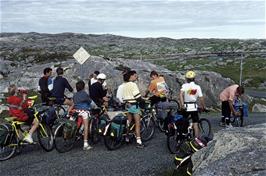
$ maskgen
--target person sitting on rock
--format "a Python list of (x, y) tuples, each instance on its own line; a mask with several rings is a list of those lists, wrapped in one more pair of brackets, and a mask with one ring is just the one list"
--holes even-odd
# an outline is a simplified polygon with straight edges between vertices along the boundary
[(152, 71), (150, 74), (151, 81), (149, 85), (147, 92), (146, 90), (146, 95), (147, 97), (148, 93), (152, 93), (152, 95), (149, 99), (151, 102), (151, 106), (158, 103), (159, 102), (165, 102), (166, 100), (166, 96), (169, 90), (167, 85), (163, 76), (159, 76), (159, 75), (156, 71)]
[(56, 69), (57, 75), (58, 76), (54, 79), (52, 93), (52, 97), (55, 97), (56, 99), (55, 103), (62, 105), (62, 104), (67, 105), (70, 107), (73, 103), (69, 98), (65, 98), (64, 91), (65, 93), (65, 89), (67, 89), (71, 92), (73, 92), (73, 89), (69, 83), (66, 78), (63, 77), (63, 72), (64, 74), (63, 68), (60, 67)]
[(88, 137), (89, 129), (88, 131), (90, 115), (89, 109), (90, 110), (93, 108), (97, 107), (96, 105), (91, 99), (84, 89), (85, 88), (85, 84), (84, 81), (81, 80), (76, 83), (76, 88), (77, 92), (74, 94), (73, 99), (73, 103), (74, 103), (70, 109), (75, 111), (79, 113), (80, 117), (81, 115), (83, 119), (84, 131), (84, 141), (83, 150), (89, 150), (92, 148), (88, 143)]
[(32, 135), (36, 130), (38, 128), (39, 124), (38, 120), (34, 118), (34, 112), (28, 108), (27, 94), (25, 91), (21, 91), (14, 85), (10, 85), (8, 89), (9, 95), (11, 96), (7, 97), (7, 101), (9, 108), (9, 114), (14, 117), (19, 121), (26, 122), (26, 124), (30, 126), (32, 125), (31, 129), (30, 129), (28, 134), (25, 136), (23, 140), (29, 143), (33, 143)]
[(244, 87), (236, 84), (235, 84), (226, 88), (220, 93), (219, 98), (221, 102), (222, 116), (220, 124), (221, 126), (225, 126), (226, 125), (231, 126), (230, 121), (230, 119), (231, 115), (238, 116), (240, 116), (240, 113), (235, 110), (233, 105), (233, 101), (237, 98), (239, 98), (243, 93), (244, 95)]
[(186, 80), (187, 83), (183, 84), (181, 88), (179, 97), (180, 97), (181, 108), (185, 110), (184, 114), (183, 114), (185, 118), (188, 118), (190, 115), (192, 119), (193, 130), (194, 129), (195, 135), (197, 138), (200, 134), (200, 131), (198, 125), (199, 120), (198, 109), (197, 100), (199, 96), (201, 107), (200, 109), (204, 110), (205, 109), (205, 105), (204, 98), (202, 92), (201, 87), (193, 82), (195, 81), (196, 73), (193, 71), (188, 71), (185, 76)]

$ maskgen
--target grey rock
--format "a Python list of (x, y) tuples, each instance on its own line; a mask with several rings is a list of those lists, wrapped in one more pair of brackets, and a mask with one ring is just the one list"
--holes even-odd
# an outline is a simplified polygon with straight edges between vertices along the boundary
[(257, 125), (250, 126), (243, 128), (233, 128), (222, 130), (215, 134), (213, 141), (210, 142), (207, 147), (195, 153), (192, 158), (194, 165), (193, 171), (195, 176), (234, 175), (234, 176), (241, 175), (265, 175), (266, 171), (266, 123)]
[(259, 104), (255, 104), (252, 108), (252, 112), (266, 112), (266, 105)]

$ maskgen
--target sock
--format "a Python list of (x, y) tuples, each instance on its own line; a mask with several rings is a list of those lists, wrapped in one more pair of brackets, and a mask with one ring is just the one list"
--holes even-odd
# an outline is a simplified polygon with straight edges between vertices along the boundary
[(88, 140), (84, 140), (84, 147), (89, 145), (88, 142)]
[(137, 142), (138, 144), (142, 144), (141, 138), (139, 137), (137, 137)]

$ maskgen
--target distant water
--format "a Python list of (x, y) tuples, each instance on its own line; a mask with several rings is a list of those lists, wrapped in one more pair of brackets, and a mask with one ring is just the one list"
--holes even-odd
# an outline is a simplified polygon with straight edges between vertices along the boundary
[(1, 32), (30, 32), (53, 33), (69, 32), (82, 33), (90, 33), (99, 34), (108, 33), (136, 37), (157, 37), (161, 36), (175, 38), (189, 38), (193, 37), (202, 38), (265, 38), (265, 0), (245, 1), (215, 1), (211, 0), (207, 1), (153, 0), (149, 1), (131, 0), (74, 0), (70, 1), (54, 0), (1, 0)]

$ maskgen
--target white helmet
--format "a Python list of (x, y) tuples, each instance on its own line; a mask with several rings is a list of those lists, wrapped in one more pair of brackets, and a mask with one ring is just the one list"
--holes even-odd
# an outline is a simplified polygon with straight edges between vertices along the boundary
[(106, 79), (106, 75), (102, 73), (101, 73), (97, 75), (97, 79), (105, 80)]

